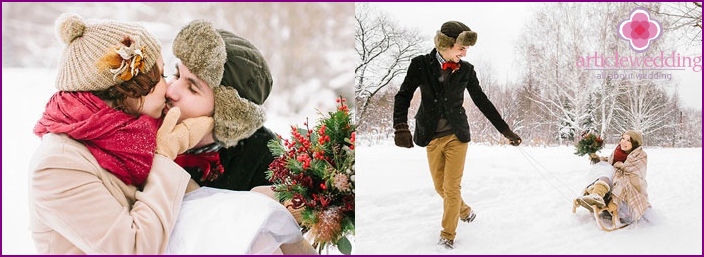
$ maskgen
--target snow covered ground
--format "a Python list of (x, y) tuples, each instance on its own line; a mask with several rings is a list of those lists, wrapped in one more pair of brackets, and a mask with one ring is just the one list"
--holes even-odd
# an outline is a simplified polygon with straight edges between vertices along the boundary
[[(583, 208), (571, 213), (571, 199), (579, 194), (588, 181), (589, 162), (586, 158), (573, 155), (574, 147), (534, 147), (490, 146), (470, 144), (462, 184), (462, 196), (478, 215), (472, 224), (459, 223), (454, 250), (445, 252), (435, 247), (441, 229), (442, 199), (434, 192), (426, 161), (425, 148), (416, 147), (409, 149), (395, 147), (391, 141), (375, 146), (358, 146), (356, 153), (357, 186), (356, 207), (356, 245), (358, 254), (628, 254), (702, 254), (702, 148), (682, 149), (644, 148), (649, 156), (647, 180), (650, 199), (656, 219), (652, 224), (640, 224), (612, 232), (601, 231), (588, 211)], [(613, 149), (616, 145), (607, 145), (604, 149)]]

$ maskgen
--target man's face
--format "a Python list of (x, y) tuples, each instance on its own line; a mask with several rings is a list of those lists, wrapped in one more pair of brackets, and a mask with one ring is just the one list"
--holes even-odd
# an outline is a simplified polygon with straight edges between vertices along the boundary
[(468, 46), (465, 46), (459, 43), (455, 43), (453, 47), (445, 50), (440, 53), (442, 56), (446, 61), (455, 62), (459, 62), (461, 58), (466, 56), (466, 51), (467, 53)]
[(194, 74), (179, 60), (176, 65), (176, 74), (168, 81), (168, 89), (166, 92), (166, 107), (163, 112), (166, 113), (171, 107), (179, 107), (181, 111), (179, 122), (185, 119), (202, 116), (208, 116), (212, 117), (214, 112), (214, 95), (213, 91), (207, 83), (199, 78)]

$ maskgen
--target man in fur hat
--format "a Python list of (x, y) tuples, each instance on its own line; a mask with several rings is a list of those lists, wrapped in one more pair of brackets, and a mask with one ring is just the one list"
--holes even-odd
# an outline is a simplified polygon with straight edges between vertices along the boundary
[(265, 173), (274, 158), (267, 147), (267, 142), (278, 137), (264, 126), (265, 114), (262, 105), (269, 95), (272, 87), (272, 77), (267, 64), (258, 49), (247, 40), (227, 31), (215, 29), (209, 21), (197, 20), (190, 23), (179, 32), (173, 43), (173, 53), (179, 60), (175, 77), (171, 82), (166, 94), (167, 104), (164, 112), (173, 107), (179, 107), (182, 113), (181, 119), (206, 115), (214, 118), (215, 122), (214, 129), (196, 147), (177, 157), (175, 161), (187, 170), (199, 185), (241, 191), (246, 191), (259, 186), (272, 184), (266, 179)]
[[(521, 138), (513, 132), (481, 89), (473, 65), (460, 59), (465, 56), (469, 46), (474, 46), (478, 34), (459, 21), (448, 21), (443, 24), (434, 39), (435, 47), (430, 53), (413, 58), (401, 87), (395, 96), (393, 120), (395, 135), (394, 139), (397, 146), (411, 148), (414, 144), (426, 148), (428, 161), (436, 192), (442, 197), (444, 210), (442, 220), (442, 229), (438, 245), (452, 250), (459, 220), (466, 222), (472, 222), (476, 215), (471, 208), (461, 199), (460, 185), (464, 169), (465, 160), (470, 134), (466, 113), (462, 105), (464, 98), (464, 90), (467, 90), (474, 103), (495, 128), (505, 136), (513, 146), (518, 146), (521, 142)], [(414, 136), (412, 136), (407, 124), (409, 107), (414, 94), (419, 87), (421, 91), (421, 103), (416, 115)]]

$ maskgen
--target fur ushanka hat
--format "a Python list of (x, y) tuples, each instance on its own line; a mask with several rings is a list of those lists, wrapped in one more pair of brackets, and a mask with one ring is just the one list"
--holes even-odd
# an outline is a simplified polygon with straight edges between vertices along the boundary
[(441, 27), (441, 29), (437, 31), (434, 41), (436, 49), (443, 50), (448, 48), (452, 48), (455, 44), (457, 42), (465, 46), (472, 46), (476, 43), (477, 37), (477, 33), (473, 31), (466, 25), (458, 21), (449, 21), (444, 23)]
[(263, 125), (265, 118), (264, 108), (260, 106), (269, 95), (272, 85), (272, 77), (267, 64), (260, 52), (247, 40), (227, 31), (215, 29), (211, 22), (204, 20), (194, 20), (181, 30), (176, 37), (173, 44), (174, 55), (195, 75), (206, 82), (213, 89), (215, 97), (214, 116), (214, 138), (221, 146), (228, 147), (236, 145), (240, 140), (247, 138)]
[(64, 13), (55, 22), (57, 36), (66, 46), (59, 61), (57, 78), (55, 84), (56, 88), (61, 91), (99, 91), (132, 79), (136, 75), (149, 72), (155, 65), (161, 54), (161, 46), (157, 39), (140, 24), (110, 20), (87, 20), (76, 14)]

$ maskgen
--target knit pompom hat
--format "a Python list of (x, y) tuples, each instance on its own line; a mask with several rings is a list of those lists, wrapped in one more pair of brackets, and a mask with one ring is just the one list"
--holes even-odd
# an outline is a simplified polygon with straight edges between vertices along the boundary
[(458, 21), (449, 21), (444, 23), (441, 27), (441, 29), (437, 31), (434, 41), (436, 49), (441, 50), (452, 48), (458, 41), (461, 45), (468, 46), (472, 46), (476, 43), (477, 37), (477, 33), (473, 31), (466, 25)]
[(136, 75), (149, 72), (160, 57), (161, 47), (157, 39), (142, 26), (138, 24), (111, 20), (84, 20), (81, 16), (66, 13), (60, 16), (55, 23), (57, 36), (66, 46), (59, 61), (57, 79), (55, 85), (59, 91), (100, 91), (129, 80)]
[(212, 23), (206, 20), (195, 20), (184, 27), (178, 34), (174, 40), (173, 47), (174, 54), (191, 72), (204, 81), (213, 89), (215, 97), (214, 125), (214, 138), (221, 146), (228, 147), (236, 145), (240, 140), (247, 138), (263, 125), (265, 118), (264, 108), (260, 106), (267, 98), (272, 88), (272, 77), (267, 64), (260, 52), (247, 40), (227, 31), (215, 29)]

